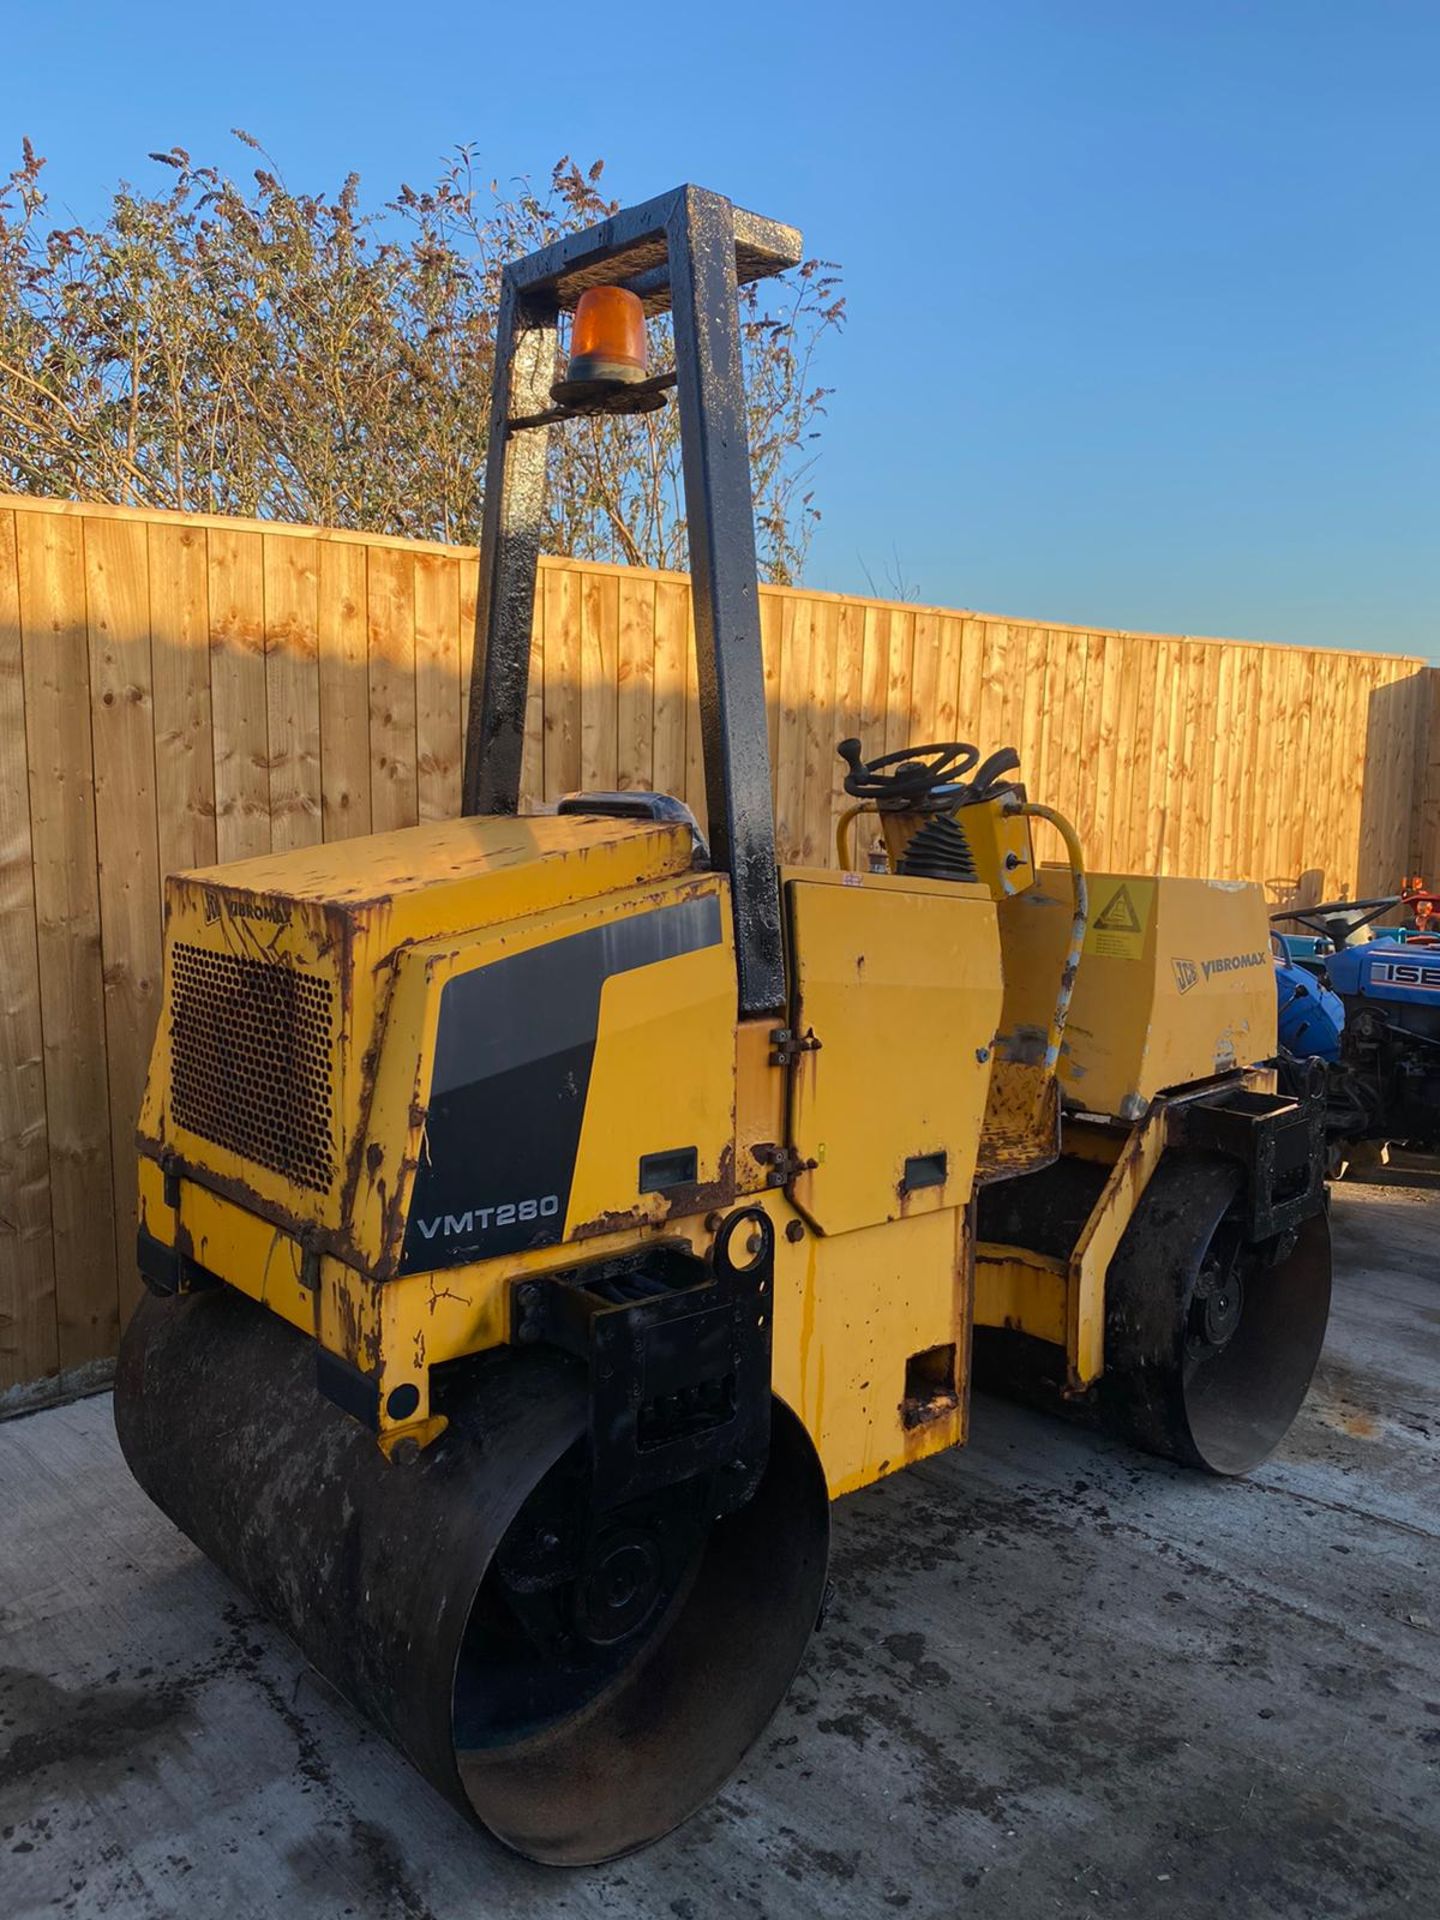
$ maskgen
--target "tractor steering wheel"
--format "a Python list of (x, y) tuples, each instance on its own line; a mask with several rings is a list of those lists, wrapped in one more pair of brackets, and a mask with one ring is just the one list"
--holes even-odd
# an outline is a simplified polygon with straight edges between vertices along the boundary
[(861, 741), (853, 738), (842, 741), (836, 750), (849, 769), (843, 781), (845, 791), (858, 800), (921, 802), (937, 789), (953, 783), (974, 767), (979, 758), (979, 748), (964, 742), (940, 743), (892, 752), (866, 763), (861, 756)]
[(1401, 896), (1389, 896), (1384, 898), (1352, 901), (1336, 901), (1305, 908), (1287, 908), (1271, 914), (1271, 922), (1292, 921), (1331, 941), (1337, 949), (1347, 945), (1356, 933), (1387, 911), (1401, 904)]

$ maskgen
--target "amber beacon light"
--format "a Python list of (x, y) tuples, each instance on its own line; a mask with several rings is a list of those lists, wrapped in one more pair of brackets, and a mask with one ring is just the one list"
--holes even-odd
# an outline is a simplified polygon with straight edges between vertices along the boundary
[(623, 287), (603, 285), (589, 288), (581, 294), (575, 311), (570, 358), (565, 379), (554, 388), (555, 399), (571, 402), (594, 397), (645, 381), (647, 368), (645, 316), (640, 298)]

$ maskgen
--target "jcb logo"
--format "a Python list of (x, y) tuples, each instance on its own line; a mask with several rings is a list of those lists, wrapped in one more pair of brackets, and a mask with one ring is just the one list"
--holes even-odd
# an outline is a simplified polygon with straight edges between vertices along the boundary
[(1199, 970), (1196, 964), (1189, 959), (1173, 958), (1172, 965), (1178, 989), (1181, 994), (1186, 993), (1197, 984), (1199, 977)]

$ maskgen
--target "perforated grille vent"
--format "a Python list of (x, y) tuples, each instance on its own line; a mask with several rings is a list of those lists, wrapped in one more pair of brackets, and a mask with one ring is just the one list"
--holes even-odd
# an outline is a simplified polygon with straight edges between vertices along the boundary
[(333, 991), (330, 981), (297, 973), (282, 964), (238, 957), (177, 943), (173, 949), (171, 1006), (172, 1112), (179, 1125), (306, 1188), (323, 1192), (332, 1182), (331, 1020)]

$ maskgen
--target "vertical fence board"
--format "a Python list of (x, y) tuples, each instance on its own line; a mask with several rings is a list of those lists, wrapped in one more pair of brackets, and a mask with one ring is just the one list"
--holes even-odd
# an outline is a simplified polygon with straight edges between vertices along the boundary
[(1020, 627), (1013, 632), (1012, 645), (1021, 659), (1021, 692), (1018, 724), (1012, 728), (1013, 742), (1021, 756), (1023, 774), (1038, 797), (1038, 787), (1034, 783), (1041, 743), (1046, 693), (1044, 682), (1045, 653), (1043, 629)]
[[(833, 846), (840, 819), (853, 802), (843, 787), (845, 769), (834, 750), (842, 739), (863, 737), (864, 711), (865, 611), (859, 604), (843, 603), (838, 607), (835, 629), (835, 660), (834, 683), (831, 810), (827, 829), (829, 846)], [(850, 841), (852, 859), (863, 841), (853, 828)], [(838, 857), (827, 853), (827, 863)], [(858, 819), (855, 828), (863, 824)]]
[[(459, 581), (459, 657), (462, 739), (468, 716), (476, 627), (479, 568), (478, 556), (472, 549), (457, 550)], [(528, 692), (534, 693), (533, 667), (534, 663), (533, 643), (534, 631), (532, 626), (532, 674)], [(542, 595), (537, 589), (535, 597), (537, 622)]]
[(230, 861), (270, 851), (271, 839), (264, 607), (263, 536), (238, 527), (211, 527), (207, 541), (211, 695), (217, 860)]
[(1053, 766), (1053, 787), (1060, 809), (1072, 820), (1079, 814), (1081, 806), (1081, 755), (1085, 744), (1083, 734), (1086, 687), (1091, 639), (1088, 634), (1072, 635), (1053, 630), (1050, 635), (1050, 646), (1063, 687), (1063, 697), (1057, 742), (1059, 762)]
[(613, 791), (618, 783), (617, 735), (618, 719), (617, 681), (619, 654), (619, 577), (610, 573), (589, 573), (583, 580), (581, 598), (581, 656), (580, 660), (581, 748), (580, 784), (586, 791)]
[(1316, 747), (1320, 734), (1320, 713), (1323, 696), (1323, 666), (1318, 657), (1309, 658), (1301, 683), (1302, 708), (1296, 732), (1298, 762), (1295, 772), (1295, 794), (1291, 828), (1291, 842), (1300, 898), (1311, 905), (1325, 898), (1326, 837), (1324, 814), (1316, 810), (1318, 779), (1322, 772)]
[(1342, 742), (1340, 768), (1342, 774), (1343, 826), (1347, 850), (1347, 881), (1358, 898), (1360, 893), (1360, 838), (1365, 778), (1365, 760), (1368, 738), (1370, 686), (1362, 670), (1351, 674), (1347, 696), (1348, 728)]
[(805, 789), (800, 856), (806, 865), (823, 866), (834, 865), (832, 826), (834, 800), (842, 770), (835, 744), (844, 735), (836, 732), (834, 708), (839, 605), (834, 599), (813, 603), (810, 691), (806, 709), (805, 746)]
[(1354, 855), (1355, 831), (1350, 776), (1355, 742), (1352, 735), (1360, 728), (1359, 688), (1350, 662), (1343, 660), (1334, 695), (1332, 733), (1325, 752), (1329, 777), (1325, 798), (1331, 838), (1330, 887), (1331, 897), (1354, 891), (1358, 874)]
[(909, 727), (914, 638), (916, 616), (913, 609), (893, 606), (889, 611), (888, 666), (888, 689), (885, 725), (885, 752), (899, 751), (911, 743)]
[(1159, 667), (1158, 648), (1139, 644), (1127, 635), (1127, 645), (1132, 655), (1130, 676), (1134, 682), (1134, 708), (1132, 729), (1123, 737), (1121, 751), (1128, 761), (1126, 812), (1116, 831), (1117, 850), (1123, 858), (1118, 863), (1125, 869), (1140, 871), (1154, 870), (1148, 854), (1152, 745), (1156, 698), (1155, 689)]
[[(1419, 697), (1423, 685), (1420, 675), (1396, 673), (1393, 680), (1396, 700), (1388, 839), (1392, 861), (1395, 849), (1405, 847), (1408, 853), (1409, 827), (1423, 756), (1418, 730)], [(1410, 870), (1411, 862), (1406, 859), (1392, 866), (1393, 884), (1399, 887)]]
[[(1334, 812), (1328, 803), (1327, 786), (1331, 771), (1332, 742), (1335, 738), (1339, 656), (1323, 657), (1317, 655), (1314, 662), (1315, 684), (1311, 745), (1306, 774), (1305, 819), (1312, 825), (1313, 849), (1308, 857), (1318, 876), (1317, 895), (1322, 900), (1333, 897), (1338, 863), (1333, 828)], [(1228, 711), (1234, 711), (1233, 701)]]
[(326, 840), (339, 840), (372, 831), (369, 667), (368, 663), (367, 554), (359, 545), (324, 542), (320, 547), (317, 637), (323, 835)]
[[(522, 756), (520, 799), (522, 811), (540, 807), (544, 797), (545, 729), (545, 617), (543, 593), (537, 592), (532, 610), (526, 713), (526, 734)], [(464, 588), (462, 584), (462, 624), (466, 632), (473, 632), (475, 615), (474, 592), (479, 583), (477, 570), (471, 592), (468, 617), (464, 613)], [(468, 715), (468, 690), (470, 671), (467, 661), (462, 674), (462, 715)]]
[(663, 579), (656, 582), (654, 625), (654, 687), (653, 784), (656, 791), (679, 795), (683, 790), (685, 767), (685, 666), (688, 590), (675, 580)]
[(1203, 657), (1201, 669), (1200, 722), (1197, 738), (1194, 803), (1196, 820), (1193, 860), (1189, 870), (1203, 877), (1214, 877), (1218, 872), (1217, 822), (1219, 810), (1216, 777), (1218, 738), (1218, 695), (1223, 649), (1213, 644), (1198, 649)]
[(368, 687), (372, 825), (376, 831), (399, 829), (417, 822), (415, 627), (414, 556), (390, 547), (371, 550), (367, 568)]
[(1414, 812), (1411, 836), (1411, 866), (1431, 888), (1440, 889), (1440, 668), (1423, 673), (1421, 686), (1417, 691), (1417, 747), (1419, 764), (1414, 787)]
[(622, 790), (652, 788), (655, 650), (654, 645), (655, 581), (643, 575), (619, 581), (617, 675), (617, 784)]
[(206, 530), (182, 523), (156, 521), (147, 530), (158, 869), (161, 880), (168, 874), (215, 863), (216, 854)]
[(1392, 674), (1391, 683), (1394, 701), (1389, 803), (1386, 842), (1391, 864), (1387, 886), (1401, 887), (1409, 869), (1409, 861), (1394, 862), (1395, 848), (1407, 845), (1409, 818), (1413, 805), (1413, 793), (1408, 790), (1404, 775), (1408, 768), (1413, 776), (1421, 761), (1417, 751), (1416, 716), (1416, 678)]
[[(1260, 777), (1259, 763), (1251, 759), (1252, 776), (1247, 789), (1245, 820), (1245, 837), (1252, 876), (1269, 887), (1276, 871), (1269, 847), (1269, 822), (1273, 820), (1276, 803), (1271, 781)], [(1263, 742), (1268, 749), (1272, 739), (1272, 649), (1257, 648), (1254, 667), (1253, 724), (1247, 731), (1247, 742), (1256, 745)], [(1279, 903), (1279, 896), (1272, 892), (1271, 897)]]
[(1150, 796), (1145, 866), (1159, 872), (1168, 872), (1175, 799), (1181, 787), (1181, 745), (1183, 738), (1183, 642), (1166, 640), (1158, 647), (1151, 745)]
[(1235, 729), (1222, 718), (1236, 713), (1236, 688), (1240, 682), (1240, 648), (1219, 646), (1219, 671), (1215, 680), (1215, 712), (1211, 715), (1215, 742), (1212, 778), (1213, 803), (1210, 818), (1210, 873), (1218, 879), (1233, 879), (1231, 868), (1235, 859), (1235, 809), (1231, 803), (1237, 785), (1246, 777), (1235, 750)]
[(1172, 754), (1170, 787), (1172, 800), (1168, 815), (1165, 845), (1165, 872), (1181, 872), (1193, 866), (1196, 822), (1195, 805), (1195, 778), (1198, 734), (1202, 724), (1200, 650), (1184, 639), (1174, 646), (1175, 675), (1172, 693)]
[(940, 615), (932, 610), (918, 611), (915, 617), (907, 736), (911, 742), (927, 744), (941, 740), (936, 721), (939, 692)]
[[(987, 694), (984, 678), (986, 663), (983, 624), (947, 615), (940, 618), (936, 704), (933, 721), (936, 741), (963, 740), (980, 743), (961, 726), (961, 715), (968, 701), (982, 709)], [(986, 728), (982, 711), (979, 740), (999, 739), (1001, 727)], [(972, 653), (976, 664), (977, 679), (968, 678)]]
[[(867, 758), (877, 750), (870, 743), (884, 741), (888, 674), (888, 624), (883, 608), (867, 603), (862, 613), (860, 704), (857, 725), (852, 736), (860, 739)], [(852, 859), (860, 870), (868, 869), (870, 852), (878, 842), (879, 832), (874, 815), (859, 815), (851, 827), (850, 843)], [(781, 747), (777, 739), (772, 749), (775, 755), (777, 782)]]
[(988, 627), (982, 620), (947, 617), (942, 622), (941, 709), (932, 738), (939, 743), (954, 739), (977, 747), (981, 761), (997, 746), (1010, 744), (996, 710), (995, 690), (989, 682), (990, 662), (987, 652)]
[(1252, 824), (1251, 860), (1277, 903), (1284, 903), (1288, 884), (1282, 850), (1284, 802), (1279, 783), (1283, 748), (1283, 656), (1273, 649), (1262, 649), (1258, 658), (1256, 743), (1261, 752), (1264, 777), (1258, 780)]
[(1313, 859), (1311, 843), (1312, 823), (1306, 807), (1306, 781), (1312, 766), (1311, 722), (1314, 693), (1315, 663), (1312, 655), (1294, 660), (1287, 695), (1288, 738), (1292, 752), (1288, 769), (1289, 833), (1288, 860), (1296, 875), (1300, 896), (1312, 903), (1317, 894), (1311, 874)]
[(1409, 736), (1408, 753), (1404, 741), (1398, 742), (1397, 757), (1403, 768), (1408, 761), (1409, 779), (1398, 779), (1394, 830), (1397, 843), (1406, 845), (1408, 858), (1401, 864), (1404, 874), (1413, 875), (1419, 859), (1416, 829), (1419, 812), (1423, 804), (1428, 770), (1430, 722), (1431, 718), (1429, 676), (1426, 672), (1412, 670), (1406, 678)]
[(1135, 789), (1135, 751), (1140, 718), (1141, 664), (1138, 648), (1128, 635), (1116, 634), (1110, 638), (1110, 655), (1118, 681), (1113, 758), (1113, 790), (1104, 808), (1105, 845), (1113, 848), (1125, 845), (1128, 857), (1129, 825)]
[(703, 738), (700, 714), (697, 644), (693, 602), (688, 592), (685, 597), (686, 619), (685, 664), (685, 776), (680, 795), (690, 806), (703, 831), (708, 830), (708, 797), (705, 780)]
[[(1103, 818), (1114, 781), (1113, 756), (1114, 730), (1114, 669), (1109, 663), (1110, 637), (1099, 634), (1088, 636), (1081, 723), (1074, 757), (1077, 765), (1078, 789), (1074, 803), (1074, 820), (1084, 845), (1109, 844), (1108, 822)], [(1107, 673), (1111, 706), (1106, 715)]]
[(1233, 663), (1230, 714), (1221, 718), (1229, 736), (1223, 839), (1222, 877), (1236, 877), (1245, 845), (1245, 809), (1253, 787), (1255, 769), (1248, 750), (1249, 716), (1253, 713), (1256, 691), (1256, 648), (1246, 646), (1229, 649)]
[(1347, 878), (1349, 887), (1358, 898), (1361, 892), (1360, 853), (1361, 834), (1364, 811), (1371, 686), (1360, 662), (1358, 670), (1349, 676), (1345, 706), (1348, 724), (1337, 758), (1337, 783), (1341, 799), (1341, 819), (1347, 852)]
[(1382, 810), (1378, 836), (1376, 875), (1378, 892), (1387, 892), (1400, 889), (1408, 870), (1410, 820), (1420, 775), (1421, 757), (1416, 708), (1423, 682), (1413, 671), (1407, 672), (1396, 663), (1380, 662), (1385, 731), (1381, 765), (1386, 776), (1382, 786)]
[(461, 810), (462, 740), (460, 693), (460, 585), (458, 565), (447, 556), (419, 552), (415, 557), (414, 592), (417, 808), (419, 820), (453, 819)]
[(268, 724), (268, 758), (272, 847), (276, 852), (316, 843), (322, 835), (320, 704), (318, 653), (318, 542), (270, 534), (264, 542), (265, 660)]
[(811, 603), (787, 597), (782, 628), (780, 695), (779, 762), (775, 828), (777, 848), (782, 861), (799, 861), (804, 830), (806, 717), (810, 696), (811, 641), (814, 611)]
[[(865, 605), (862, 617), (862, 640), (861, 691), (857, 735), (868, 752), (869, 741), (883, 739), (888, 663), (888, 626), (882, 617), (882, 609), (872, 605)], [(778, 762), (779, 749), (777, 740), (774, 751)]]
[(1023, 691), (1014, 684), (1017, 677), (1011, 658), (1009, 624), (1001, 621), (955, 620), (947, 623), (957, 629), (961, 663), (968, 661), (972, 637), (978, 654), (980, 671), (977, 708), (974, 716), (966, 716), (968, 685), (963, 683), (957, 697), (956, 736), (984, 748), (1015, 745), (1014, 733), (1019, 710), (1014, 695)]
[(23, 653), (30, 813), (43, 1033), (60, 1366), (62, 1373), (114, 1354), (119, 1325), (91, 723), (83, 522), (75, 518), (21, 512), (17, 517), (19, 598)]
[[(1039, 779), (1042, 770), (1060, 766), (1063, 762), (1064, 672), (1053, 634), (1047, 629), (1032, 629), (1030, 645), (1038, 658), (1036, 677), (1039, 706), (1032, 750), (1025, 758), (1025, 766), (1035, 769), (1034, 778)], [(1059, 786), (1049, 788), (1049, 796), (1057, 806), (1062, 802)]]
[(0, 511), (0, 746), (0, 956), (0, 1406), (26, 1403), (18, 1391), (56, 1378), (60, 1366), (51, 1227), (50, 1165), (30, 808), (27, 778), (25, 695), (15, 513)]
[(766, 712), (767, 744), (771, 776), (772, 805), (775, 799), (778, 762), (778, 737), (780, 702), (780, 674), (783, 619), (783, 601), (780, 595), (769, 589), (760, 593), (760, 615), (763, 683)]
[(1391, 832), (1394, 813), (1394, 757), (1397, 743), (1396, 697), (1384, 662), (1372, 662), (1374, 682), (1371, 711), (1372, 721), (1366, 778), (1364, 845), (1368, 866), (1366, 889), (1379, 896), (1398, 887), (1401, 877), (1393, 865)]
[(1379, 830), (1382, 808), (1379, 800), (1378, 781), (1370, 776), (1370, 770), (1384, 751), (1385, 731), (1382, 715), (1378, 662), (1366, 661), (1363, 665), (1362, 682), (1364, 689), (1364, 741), (1357, 783), (1360, 796), (1357, 860), (1357, 888), (1362, 898), (1379, 891), (1383, 860), (1380, 856)]
[[(582, 581), (571, 569), (547, 569), (543, 576), (544, 614), (544, 792), (546, 801), (552, 804), (581, 785), (580, 597)], [(682, 657), (682, 724), (683, 728), (683, 661)]]
[(121, 1312), (126, 1313), (140, 1290), (134, 1255), (136, 1224), (134, 1118), (142, 1095), (159, 1005), (161, 978), (161, 931), (155, 908), (160, 893), (147, 539), (142, 523), (90, 520), (84, 528), (98, 884), (101, 924), (116, 1265)]

